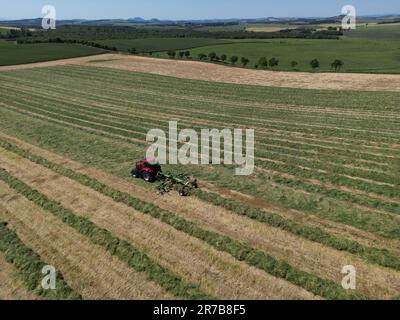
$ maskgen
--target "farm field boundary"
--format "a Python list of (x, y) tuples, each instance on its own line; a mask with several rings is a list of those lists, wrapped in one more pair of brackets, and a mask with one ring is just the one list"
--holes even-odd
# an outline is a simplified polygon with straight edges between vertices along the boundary
[(219, 65), (196, 61), (183, 61), (134, 56), (118, 54), (102, 54), (102, 55), (45, 62), (22, 65), (0, 67), (0, 71), (37, 68), (73, 64), (89, 64), (103, 67), (162, 75), (180, 78), (216, 82), (253, 85), (288, 88), (339, 90), (370, 91), (389, 91), (400, 92), (400, 75), (366, 74), (340, 73), (312, 73), (290, 72), (280, 72), (260, 70), (250, 70)]

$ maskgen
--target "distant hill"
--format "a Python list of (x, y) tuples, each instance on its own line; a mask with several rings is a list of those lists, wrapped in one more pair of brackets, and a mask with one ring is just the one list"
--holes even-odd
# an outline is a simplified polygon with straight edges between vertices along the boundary
[[(150, 24), (156, 25), (177, 24), (247, 24), (267, 23), (294, 24), (311, 24), (336, 23), (341, 22), (343, 16), (336, 16), (332, 17), (315, 17), (311, 18), (291, 17), (279, 18), (273, 17), (244, 19), (246, 18), (218, 19), (188, 20), (167, 20), (151, 19), (147, 20), (143, 18), (138, 17), (127, 19), (109, 19), (87, 20), (83, 19), (57, 20), (57, 24), (60, 26), (67, 25), (82, 25), (105, 26), (137, 25)], [(0, 20), (0, 24), (18, 27), (27, 27), (36, 28), (41, 27), (42, 18), (35, 18), (33, 19), (9, 20)], [(357, 18), (361, 20), (366, 19), (370, 20), (385, 21), (397, 20), (400, 19), (400, 14), (390, 14), (386, 15), (372, 15)]]

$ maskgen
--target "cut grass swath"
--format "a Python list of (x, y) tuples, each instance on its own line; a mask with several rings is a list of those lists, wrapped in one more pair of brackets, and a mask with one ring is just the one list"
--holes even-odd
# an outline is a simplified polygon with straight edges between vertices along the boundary
[(57, 271), (56, 278), (56, 290), (46, 290), (41, 286), (41, 282), (44, 277), (41, 271), (47, 264), (41, 260), (40, 256), (38, 255), (23, 243), (15, 232), (7, 227), (7, 223), (3, 221), (0, 221), (0, 251), (4, 252), (6, 260), (14, 265), (27, 288), (29, 290), (46, 299), (77, 300), (82, 299), (81, 295), (73, 290), (65, 281), (61, 273)]
[[(335, 236), (324, 231), (319, 228), (299, 224), (283, 217), (260, 209), (255, 208), (235, 200), (226, 199), (214, 193), (197, 190), (196, 195), (201, 199), (212, 204), (223, 207), (238, 214), (283, 230), (287, 231), (304, 238), (330, 247), (342, 251), (346, 251), (356, 255), (370, 262), (386, 267), (392, 268), (400, 271), (400, 258), (392, 254), (387, 250), (369, 247), (362, 245), (355, 241), (342, 238)], [(28, 151), (20, 148), (15, 145), (0, 139), (0, 146), (5, 149), (15, 153), (27, 159), (83, 184), (91, 188), (96, 187), (96, 191), (99, 191), (106, 195), (111, 196), (115, 193), (122, 193), (117, 190), (107, 191), (111, 188), (88, 176), (74, 171), (52, 162), (42, 157), (35, 155)], [(104, 193), (102, 190), (108, 190)]]
[(13, 189), (37, 205), (50, 212), (55, 216), (87, 237), (95, 244), (105, 247), (111, 254), (116, 256), (138, 272), (144, 272), (148, 276), (149, 280), (154, 281), (167, 291), (180, 298), (187, 299), (216, 299), (211, 296), (201, 292), (198, 286), (186, 283), (180, 278), (151, 260), (146, 255), (139, 251), (126, 241), (114, 237), (109, 231), (99, 228), (89, 220), (83, 217), (77, 216), (70, 210), (63, 207), (58, 203), (49, 199), (49, 198), (25, 184), (25, 183), (12, 176), (5, 169), (0, 169), (0, 179), (6, 183)]
[[(50, 162), (45, 159), (28, 153), (27, 158), (54, 171), (93, 189), (111, 198), (115, 201), (122, 203), (162, 221), (177, 229), (206, 242), (220, 251), (225, 251), (240, 261), (244, 261), (249, 264), (267, 272), (272, 275), (286, 280), (305, 289), (310, 292), (328, 299), (367, 299), (367, 297), (359, 293), (345, 290), (338, 284), (332, 281), (320, 278), (314, 274), (305, 272), (285, 262), (276, 259), (262, 251), (253, 248), (245, 244), (220, 234), (203, 229), (192, 223), (152, 204), (133, 197), (129, 194), (112, 188), (92, 178)], [(104, 241), (111, 236), (105, 229), (98, 235), (97, 227), (88, 220), (80, 217), (76, 217), (73, 213), (57, 204), (3, 170), (0, 173), (0, 178), (30, 200), (45, 204), (45, 209), (55, 211), (54, 214), (61, 215), (63, 221), (80, 230), (89, 236), (95, 237), (97, 244), (110, 245)], [(111, 252), (115, 252), (114, 248)]]

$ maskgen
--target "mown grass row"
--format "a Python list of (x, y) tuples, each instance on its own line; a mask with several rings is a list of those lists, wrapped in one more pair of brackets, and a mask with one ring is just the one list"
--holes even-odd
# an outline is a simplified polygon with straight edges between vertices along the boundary
[[(250, 265), (258, 268), (276, 277), (284, 279), (317, 295), (330, 299), (366, 299), (367, 297), (359, 293), (345, 290), (338, 284), (330, 280), (323, 279), (311, 273), (305, 272), (283, 261), (276, 259), (264, 252), (253, 248), (246, 244), (233, 239), (227, 236), (203, 229), (195, 224), (168, 211), (160, 208), (152, 204), (133, 197), (129, 194), (110, 187), (88, 176), (58, 165), (38, 156), (29, 153), (10, 144), (6, 143), (10, 149), (19, 152), (31, 161), (35, 162), (84, 185), (111, 198), (116, 202), (122, 203), (162, 221), (173, 227), (205, 242), (221, 251), (227, 252), (240, 261), (244, 261)], [(45, 209), (50, 210), (56, 210), (55, 214), (61, 217), (63, 221), (82, 231), (86, 235), (94, 237), (96, 242), (105, 245), (105, 239), (112, 236), (105, 230), (95, 230), (93, 235), (91, 230), (96, 228), (88, 219), (77, 217), (71, 212), (57, 204), (10, 175), (4, 171), (0, 171), (0, 179), (4, 180), (31, 200), (40, 203), (44, 203)]]
[(165, 290), (173, 294), (177, 297), (185, 299), (213, 299), (213, 297), (204, 293), (195, 285), (187, 283), (179, 277), (151, 260), (148, 256), (138, 250), (128, 242), (115, 237), (108, 231), (98, 227), (88, 219), (74, 214), (71, 210), (65, 208), (56, 202), (11, 175), (5, 170), (0, 168), (0, 179), (6, 183), (13, 189), (38, 206), (51, 213), (62, 221), (90, 239), (94, 244), (103, 246), (106, 250), (126, 263), (132, 268), (138, 272), (144, 272), (149, 280), (153, 281)]
[[(214, 193), (197, 190), (196, 196), (205, 201), (225, 208), (238, 214), (269, 225), (292, 233), (312, 241), (317, 242), (340, 251), (346, 251), (356, 255), (370, 262), (386, 267), (392, 268), (400, 271), (400, 257), (393, 255), (387, 250), (364, 246), (355, 241), (337, 237), (326, 232), (316, 227), (312, 227), (300, 224), (285, 218), (279, 215), (255, 208), (238, 201), (226, 199)], [(0, 140), (0, 147), (19, 155), (33, 162), (43, 166), (67, 177), (73, 179), (82, 183), (89, 187), (102, 183), (89, 176), (71, 170), (32, 153), (6, 141)], [(107, 187), (102, 184), (102, 188), (98, 190), (102, 190)]]
[[(333, 173), (329, 173), (313, 171), (290, 165), (274, 163), (258, 159), (258, 165), (263, 168), (270, 169), (281, 172), (287, 173), (306, 178), (314, 178), (323, 182), (327, 182), (342, 186), (348, 187), (360, 190), (390, 197), (400, 197), (400, 190), (396, 187), (385, 185), (379, 185), (369, 182), (349, 178), (343, 175), (338, 176)], [(38, 113), (46, 116), (73, 123), (82, 126), (93, 128), (97, 130), (101, 130), (118, 135), (125, 136), (129, 138), (138, 139), (139, 134), (135, 132), (128, 132), (129, 128), (134, 129), (130, 126), (108, 127), (113, 125), (113, 122), (104, 120), (98, 120), (94, 123), (89, 123), (85, 121), (94, 120), (89, 117), (83, 115), (79, 115), (79, 119), (75, 118), (75, 114), (70, 112), (65, 112), (61, 114), (52, 115), (51, 111), (45, 111), (40, 108), (24, 106), (17, 107), (32, 112)], [(374, 174), (366, 172), (362, 176), (374, 178)], [(389, 180), (397, 183), (397, 177)], [(346, 169), (341, 168), (341, 172)], [(356, 170), (347, 170), (353, 172)]]
[[(400, 98), (400, 94), (392, 92), (366, 92), (344, 91), (340, 92), (332, 90), (310, 90), (287, 88), (279, 88), (259, 86), (226, 84), (224, 83), (212, 83), (205, 81), (182, 79), (145, 73), (134, 72), (121, 70), (109, 69), (91, 66), (62, 66), (58, 67), (17, 72), (22, 77), (33, 74), (38, 78), (41, 74), (44, 80), (49, 73), (61, 75), (71, 78), (94, 79), (92, 78), (102, 79), (107, 78), (107, 84), (125, 85), (128, 83), (136, 83), (172, 92), (186, 91), (203, 92), (209, 93), (209, 96), (231, 98), (238, 95), (239, 88), (241, 100), (250, 102), (259, 101), (269, 101), (276, 103), (304, 105), (321, 105), (346, 109), (350, 109), (354, 104), (354, 109), (376, 111), (376, 105), (382, 105), (385, 111), (393, 110), (398, 112), (398, 102)], [(13, 71), (8, 74), (18, 74)]]
[[(358, 181), (353, 179), (341, 176), (334, 176), (330, 174), (321, 173), (282, 164), (278, 164), (259, 160), (258, 165), (263, 168), (275, 170), (277, 173), (282, 172), (292, 174), (296, 176), (300, 172), (300, 177), (311, 178), (318, 178), (322, 181), (350, 187), (368, 192), (372, 192), (389, 196), (393, 196), (392, 192), (396, 192), (397, 188), (383, 185), (377, 185), (362, 181)], [(327, 188), (302, 181), (284, 178), (274, 175), (272, 179), (277, 183), (283, 183), (293, 188), (309, 191), (312, 190), (329, 197), (340, 200), (348, 201), (365, 206), (382, 209), (398, 215), (400, 206), (395, 203), (385, 202), (379, 199), (356, 194), (332, 188)], [(89, 124), (78, 119), (65, 118), (64, 120), (75, 124), (93, 128), (97, 130), (101, 130), (115, 134), (126, 136), (129, 138), (138, 138), (137, 134), (127, 132), (121, 129), (104, 127), (101, 125)], [(69, 116), (75, 116), (71, 112)], [(80, 118), (84, 119), (85, 117), (81, 115)], [(52, 116), (50, 113), (46, 116)], [(36, 111), (32, 108), (32, 112)]]
[[(300, 110), (274, 109), (265, 111), (262, 107), (257, 108), (253, 107), (243, 107), (237, 110), (237, 101), (231, 101), (236, 105), (217, 106), (221, 103), (217, 101), (213, 103), (214, 108), (201, 108), (206, 102), (191, 99), (185, 100), (184, 96), (164, 96), (160, 93), (154, 97), (154, 92), (148, 92), (135, 88), (134, 95), (132, 95), (132, 89), (123, 89), (117, 88), (115, 90), (105, 89), (110, 91), (107, 100), (104, 95), (106, 92), (97, 88), (95, 90), (88, 85), (87, 93), (80, 91), (71, 90), (71, 96), (84, 99), (95, 99), (99, 102), (107, 101), (113, 105), (127, 105), (127, 102), (132, 103), (138, 103), (148, 101), (150, 97), (152, 102), (160, 107), (165, 112), (173, 106), (179, 114), (184, 115), (187, 111), (189, 107), (196, 107), (192, 114), (197, 118), (202, 118), (211, 112), (220, 112), (223, 120), (227, 121), (231, 120), (242, 125), (250, 125), (258, 127), (262, 127), (279, 122), (279, 126), (289, 125), (298, 125), (302, 123), (307, 127), (311, 125), (317, 127), (319, 123), (321, 126), (336, 125), (340, 124), (340, 128), (353, 131), (356, 129), (362, 132), (362, 129), (368, 129), (379, 120), (371, 119), (367, 117), (362, 117), (352, 122), (344, 122), (343, 117), (334, 116), (331, 121), (327, 122), (327, 115), (323, 114), (309, 116), (306, 111)], [(45, 94), (48, 99), (57, 97), (57, 92), (62, 94), (62, 88), (53, 85), (46, 87), (37, 88), (34, 84), (30, 84), (28, 89), (26, 85), (19, 85), (16, 81), (14, 86), (18, 85), (24, 91), (28, 91), (36, 88)], [(397, 120), (392, 118), (385, 121), (385, 127), (379, 126), (382, 133), (395, 134), (395, 130), (399, 124)], [(4, 86), (13, 86), (9, 82), (4, 82)], [(90, 94), (90, 92), (97, 92), (101, 94), (98, 98), (96, 94)], [(120, 95), (117, 96), (115, 91), (122, 91)], [(255, 112), (261, 117), (254, 117)], [(252, 113), (249, 111), (253, 111), (253, 117), (249, 117)], [(392, 129), (391, 131), (387, 131), (388, 127)], [(390, 127), (387, 124), (393, 122)], [(125, 95), (126, 100), (122, 99)]]
[[(149, 97), (144, 96), (142, 97), (138, 94), (137, 90), (133, 91), (132, 95), (132, 88), (129, 90), (127, 90), (127, 99), (133, 103), (136, 102), (145, 101), (151, 99), (152, 102), (159, 107), (165, 106), (166, 101), (169, 98), (163, 97), (154, 96), (154, 94)], [(248, 116), (250, 111), (245, 108), (246, 113), (242, 115), (238, 114), (236, 118), (235, 114), (235, 110), (232, 110), (232, 108), (226, 108), (221, 111), (221, 117), (228, 117), (227, 121), (233, 122), (242, 123), (244, 116)], [(278, 119), (274, 120), (262, 120), (269, 123), (260, 123), (263, 127), (267, 126), (271, 128), (274, 127), (277, 129), (282, 129), (284, 126), (287, 130), (291, 130), (296, 123), (289, 123), (289, 125), (282, 123), (277, 124), (275, 123)], [(197, 113), (201, 104), (197, 99), (194, 105), (193, 111), (191, 112), (195, 118)], [(308, 130), (327, 130), (326, 124), (321, 124), (321, 126), (311, 128)], [(181, 99), (182, 96), (176, 99), (172, 102), (176, 111), (179, 112), (179, 105), (177, 105), (177, 99)], [(257, 124), (256, 123), (260, 118), (249, 120), (248, 124), (253, 126)], [(125, 100), (116, 100), (116, 98), (113, 98), (113, 104), (119, 105)], [(335, 129), (337, 134), (344, 133), (342, 132), (348, 129), (345, 127), (341, 129)], [(104, 91), (99, 91), (100, 96), (96, 95), (97, 99), (103, 99)], [(369, 131), (364, 129), (365, 140), (369, 141), (367, 137), (369, 132)], [(374, 122), (367, 126), (367, 128), (376, 127), (376, 123)], [(115, 97), (116, 92), (110, 91), (110, 97)], [(253, 109), (253, 113), (259, 114), (261, 110)], [(205, 114), (201, 114), (201, 118), (204, 118)], [(278, 114), (277, 116), (282, 118), (282, 114)], [(211, 110), (207, 110), (214, 112), (217, 110), (213, 109)], [(187, 107), (187, 103), (183, 107)], [(266, 115), (265, 119), (269, 119)], [(339, 118), (338, 121), (342, 121)], [(354, 133), (352, 130), (350, 133)], [(88, 89), (89, 91), (93, 89)], [(117, 97), (120, 98), (120, 95)], [(297, 123), (297, 125), (301, 123)], [(383, 135), (379, 135), (380, 137)], [(110, 99), (107, 100), (110, 101)], [(125, 102), (126, 104), (126, 99)], [(225, 115), (230, 115), (228, 116)]]
[[(167, 126), (167, 120), (159, 120), (155, 114), (151, 119), (147, 119), (147, 122), (137, 123), (140, 117), (132, 111), (150, 106), (141, 104), (132, 106), (130, 111), (126, 110), (122, 113), (113, 111), (114, 107), (111, 110), (100, 106), (98, 104), (94, 107), (90, 107), (86, 102), (83, 107), (81, 103), (67, 102), (63, 102), (63, 106), (60, 106), (60, 100), (52, 98), (46, 98), (47, 103), (45, 108), (51, 111), (51, 105), (59, 111), (63, 107), (70, 111), (77, 109), (80, 111), (80, 114), (85, 114), (97, 118), (99, 117), (106, 121), (112, 122), (112, 118), (117, 119), (120, 125), (124, 124), (129, 130), (134, 125), (145, 133), (150, 129), (156, 127), (163, 128)], [(293, 138), (294, 141), (283, 140), (280, 138), (275, 138), (272, 133), (268, 133), (268, 138), (263, 138), (263, 134), (258, 133), (257, 138), (258, 151), (262, 148), (267, 147), (278, 148), (282, 148), (282, 144), (285, 144), (285, 151), (279, 150), (279, 153), (286, 153), (289, 148), (293, 149), (291, 153), (293, 155), (299, 152), (316, 151), (320, 153), (328, 153), (331, 161), (333, 151), (336, 157), (338, 152), (343, 152), (341, 156), (354, 157), (361, 157), (370, 160), (379, 162), (390, 160), (390, 158), (384, 159), (383, 156), (379, 156), (372, 153), (360, 153), (356, 145), (352, 147), (352, 151), (331, 147), (326, 150), (324, 143), (314, 144), (308, 144), (307, 142)], [(192, 118), (179, 122), (188, 124), (195, 129), (200, 129), (199, 124)], [(30, 94), (29, 103), (35, 102), (35, 94)], [(179, 113), (179, 108), (172, 111), (175, 115)], [(228, 122), (218, 122), (222, 127)], [(43, 100), (43, 95), (39, 95), (37, 99)], [(162, 107), (158, 105), (157, 110), (161, 111)], [(20, 96), (21, 103), (26, 103)], [(4, 96), (7, 97), (7, 92), (3, 92)], [(14, 98), (14, 94), (9, 96)], [(153, 114), (150, 109), (149, 114)], [(360, 150), (365, 151), (362, 147)], [(315, 154), (311, 154), (315, 157)]]
[[(342, 201), (351, 201), (351, 202), (372, 208), (377, 208), (386, 210), (392, 213), (399, 214), (399, 205), (395, 203), (385, 202), (378, 199), (352, 193), (332, 188), (327, 188), (303, 181), (285, 178), (279, 176), (279, 170), (277, 170), (277, 175), (268, 176), (262, 174), (258, 174), (258, 177), (269, 180), (272, 179), (275, 183), (282, 184), (294, 189), (317, 192), (322, 195), (327, 196)], [(147, 144), (136, 141), (128, 140), (131, 138), (137, 137), (137, 134), (126, 132), (124, 130), (111, 128), (105, 128), (100, 125), (90, 125), (78, 119), (65, 118), (65, 121), (78, 125), (95, 129), (100, 131), (95, 133), (107, 137), (107, 133), (109, 132), (116, 135), (127, 136), (126, 139), (119, 137), (112, 137), (115, 139), (122, 140), (127, 142), (136, 144), (139, 146), (144, 146)], [(299, 169), (305, 173), (307, 178), (312, 178), (310, 171), (303, 169)], [(286, 166), (290, 170), (286, 172), (295, 174), (297, 172), (292, 172), (292, 167)], [(346, 178), (353, 186), (354, 180)], [(270, 164), (275, 171), (277, 164)], [(229, 187), (235, 189), (238, 187), (234, 184)], [(341, 181), (341, 177), (335, 177), (336, 180)], [(272, 168), (264, 165), (263, 168), (271, 169)], [(53, 123), (57, 123), (47, 119), (45, 120)], [(201, 172), (201, 177), (205, 177), (203, 172)], [(85, 131), (84, 127), (80, 129)], [(328, 178), (327, 182), (331, 182)], [(299, 207), (293, 207), (297, 209)]]
[(269, 181), (282, 185), (286, 185), (291, 188), (325, 196), (335, 199), (349, 202), (374, 209), (379, 209), (395, 214), (400, 214), (400, 204), (385, 202), (378, 199), (364, 196), (353, 193), (348, 192), (333, 188), (328, 188), (314, 184), (309, 182), (303, 181), (296, 179), (291, 179), (278, 175), (258, 173), (257, 176), (261, 179)]
[[(368, 132), (364, 132), (364, 135), (366, 135), (366, 140), (368, 140), (367, 138)], [(339, 135), (343, 130), (336, 130)], [(121, 86), (126, 86), (126, 83), (122, 83)], [(132, 98), (132, 92), (131, 90), (130, 94), (131, 100)], [(92, 81), (96, 81), (93, 78), (89, 80)], [(321, 129), (326, 129), (326, 125), (325, 127), (321, 127)], [(109, 82), (107, 82), (107, 86), (109, 87)], [(229, 114), (230, 114), (233, 112), (230, 110)], [(134, 97), (135, 96), (137, 95), (135, 91)], [(159, 89), (161, 88), (158, 88), (157, 92), (159, 92)], [(195, 88), (191, 88), (194, 90), (195, 90)], [(154, 96), (151, 98), (154, 99)], [(80, 82), (82, 81), (80, 78)], [(293, 124), (290, 125), (293, 126)], [(280, 125), (281, 127), (283, 126), (281, 125)], [(136, 87), (136, 82), (135, 85)], [(198, 105), (197, 108), (198, 110)], [(102, 79), (101, 77), (100, 79)], [(116, 103), (115, 101), (114, 103)], [(227, 111), (226, 109), (225, 111)], [(376, 138), (375, 136), (374, 138)], [(114, 94), (115, 96), (115, 93)]]
[(275, 214), (260, 209), (254, 208), (239, 201), (224, 198), (214, 193), (197, 190), (196, 195), (201, 199), (217, 206), (223, 207), (238, 214), (283, 230), (287, 231), (304, 238), (322, 244), (340, 251), (346, 251), (356, 255), (370, 262), (397, 270), (400, 270), (400, 257), (393, 255), (387, 250), (364, 246), (355, 241), (337, 237), (324, 231), (317, 227), (313, 227), (300, 224)]
[[(144, 134), (153, 127), (162, 128), (167, 128), (167, 120), (160, 120), (154, 116), (145, 123), (138, 124), (139, 117), (131, 110), (128, 112), (113, 112), (114, 106), (111, 110), (98, 105), (91, 107), (86, 104), (82, 107), (82, 103), (70, 102), (66, 102), (60, 107), (60, 100), (52, 98), (46, 98), (46, 110), (59, 112), (65, 109), (73, 114), (74, 110), (79, 110), (80, 116), (86, 115), (86, 118), (95, 121), (99, 121), (98, 118), (112, 125), (127, 129), (133, 129)], [(287, 154), (293, 156), (297, 156), (301, 155), (314, 158), (318, 157), (316, 166), (321, 166), (321, 160), (332, 161), (332, 152), (336, 154), (340, 149), (333, 147), (325, 158), (322, 152), (327, 153), (324, 144), (319, 144), (311, 145), (301, 140), (292, 139), (293, 141), (284, 140), (281, 138), (274, 138), (269, 132), (267, 138), (263, 138), (263, 134), (258, 133), (257, 138), (257, 143), (256, 156), (261, 157), (265, 157), (267, 153), (264, 151), (266, 147), (268, 152), (272, 149), (283, 156)], [(349, 175), (361, 175), (361, 177), (374, 179), (378, 181), (392, 183), (393, 179), (391, 176), (382, 176), (373, 172), (354, 169), (348, 169), (335, 166), (335, 170), (347, 170)], [(383, 162), (383, 157), (368, 153), (363, 153), (365, 159)], [(197, 122), (190, 118), (180, 122), (180, 124), (186, 123), (192, 128), (197, 129), (201, 128)], [(352, 155), (356, 154), (360, 157), (360, 152), (355, 152), (359, 150), (365, 151), (365, 148), (354, 146), (352, 144)], [(335, 163), (352, 164), (355, 162), (348, 160), (343, 161), (336, 158)], [(311, 153), (308, 151), (315, 151), (318, 147), (318, 154)], [(43, 94), (36, 97), (43, 100)], [(34, 96), (30, 95), (30, 104)], [(345, 156), (350, 156), (347, 149)], [(324, 162), (322, 169), (328, 165)], [(176, 108), (173, 115), (179, 112)], [(218, 123), (222, 126), (227, 123)], [(24, 104), (24, 98), (20, 101)], [(385, 153), (390, 150), (385, 149)], [(388, 159), (384, 161), (390, 161), (390, 157)], [(329, 166), (334, 165), (330, 162)], [(8, 94), (4, 92), (5, 97)], [(285, 143), (285, 147), (281, 146)]]
[[(390, 174), (357, 168), (348, 168), (336, 165), (341, 163), (346, 164), (351, 164), (355, 161), (335, 159), (335, 162), (331, 162), (331, 155), (325, 157), (321, 154), (307, 153), (303, 152), (302, 156), (313, 158), (314, 160), (299, 157), (301, 152), (294, 149), (288, 151), (287, 147), (267, 145), (262, 145), (258, 140), (257, 144), (256, 157), (267, 157), (274, 160), (289, 162), (292, 165), (308, 166), (314, 169), (328, 170), (333, 173), (346, 174), (351, 176), (374, 180), (379, 182), (394, 183), (400, 183), (400, 179), (396, 175), (396, 173)], [(79, 108), (75, 105), (70, 105), (62, 107), (58, 105), (51, 108), (47, 103), (46, 110), (59, 112), (64, 108), (68, 108), (69, 114), (74, 115), (75, 108), (79, 112), (80, 118), (95, 121), (99, 121), (99, 116), (102, 123), (127, 129), (136, 130), (139, 138), (142, 131), (144, 136), (143, 127), (149, 129), (156, 124), (151, 123), (158, 120), (152, 119), (150, 124), (132, 125), (132, 122), (126, 123), (130, 117), (133, 121), (137, 122), (137, 119), (128, 115), (123, 116), (127, 119), (122, 119), (122, 114), (117, 112), (119, 122), (115, 122), (113, 111), (104, 115), (99, 108), (96, 109), (87, 107)], [(158, 127), (163, 128), (166, 126), (166, 122), (162, 122), (162, 125), (157, 124)], [(375, 168), (370, 163), (367, 167)], [(87, 108), (94, 111), (85, 111)], [(388, 167), (386, 170), (393, 169)], [(260, 151), (261, 148), (265, 150)], [(400, 158), (397, 160), (400, 162)]]
[[(310, 167), (314, 169), (328, 170), (332, 173), (347, 174), (351, 176), (364, 178), (387, 183), (400, 184), (400, 178), (397, 177), (394, 171), (392, 176), (381, 172), (367, 171), (354, 168), (344, 168), (333, 163), (326, 164), (319, 159), (315, 161), (298, 158), (295, 156), (288, 159), (286, 155), (282, 155), (280, 150), (278, 151), (279, 155), (274, 152), (269, 152), (270, 146), (268, 146), (268, 151), (260, 151), (260, 145), (256, 151), (256, 157), (267, 157), (274, 160), (285, 161), (292, 165), (297, 165)], [(118, 126), (125, 129), (137, 130), (137, 134), (134, 134), (135, 137), (140, 138), (141, 134), (139, 130), (142, 130), (142, 125), (129, 126), (120, 124), (113, 121), (102, 119), (101, 122), (106, 125), (111, 125)], [(94, 116), (85, 116), (86, 112), (82, 110), (79, 110), (80, 119), (84, 120), (100, 121), (97, 119), (100, 115), (96, 115), (96, 120), (92, 118)], [(60, 107), (49, 108), (49, 106), (45, 109), (54, 112), (60, 112)], [(68, 113), (67, 111), (68, 116), (74, 116), (73, 109)], [(264, 160), (259, 159), (261, 164)], [(400, 165), (400, 157), (398, 160)], [(143, 137), (145, 133), (143, 130)]]
[[(315, 242), (317, 242), (335, 249), (348, 252), (359, 256), (370, 262), (386, 267), (392, 268), (396, 270), (400, 270), (400, 257), (393, 255), (387, 250), (380, 249), (364, 246), (355, 241), (337, 237), (326, 232), (316, 227), (312, 227), (300, 224), (275, 214), (249, 206), (238, 201), (226, 199), (214, 193), (197, 190), (196, 195), (201, 199), (212, 204), (226, 208), (240, 215), (246, 216), (252, 219), (289, 232)], [(79, 173), (64, 167), (32, 153), (6, 141), (0, 140), (0, 147), (54, 171), (60, 174), (77, 181), (89, 187), (96, 186), (97, 191), (105, 190), (110, 188), (95, 179), (86, 175)], [(118, 189), (104, 193), (109, 196), (116, 192), (119, 193)]]
[[(36, 87), (37, 81), (28, 76), (32, 80), (23, 79), (7, 76), (0, 80), (9, 80), (3, 84), (12, 82), (19, 87), (26, 88), (26, 81), (30, 88), (36, 88), (42, 90), (48, 90), (54, 93), (63, 93), (62, 89), (66, 83), (71, 86), (71, 95), (75, 96), (81, 99), (96, 98), (96, 101), (112, 103), (112, 105), (126, 105), (128, 101), (132, 103), (136, 103), (140, 102), (138, 98), (144, 101), (149, 100), (145, 98), (150, 96), (155, 99), (162, 99), (163, 103), (159, 106), (165, 108), (169, 105), (173, 105), (178, 113), (180, 110), (187, 111), (187, 107), (194, 104), (198, 107), (193, 111), (195, 114), (202, 110), (201, 106), (207, 107), (207, 114), (211, 111), (228, 111), (229, 115), (232, 116), (239, 112), (240, 120), (248, 119), (249, 110), (260, 112), (268, 106), (268, 102), (264, 102), (256, 108), (252, 105), (238, 105), (238, 99), (223, 101), (227, 108), (222, 109), (217, 106), (223, 102), (215, 99), (209, 100), (208, 96), (192, 96), (186, 92), (186, 95), (175, 95), (171, 96), (171, 92), (167, 91), (164, 95), (158, 89), (156, 97), (154, 92), (142, 89), (140, 85), (135, 83), (135, 90), (132, 97), (132, 88), (127, 87), (127, 83), (121, 83), (118, 87), (110, 88), (108, 81), (106, 86), (102, 83), (92, 79), (89, 83), (80, 77), (79, 87), (76, 87), (76, 83), (71, 82), (69, 78), (63, 79), (68, 81), (56, 81), (60, 79), (54, 79), (51, 84), (45, 83), (41, 83), (40, 88)], [(271, 107), (274, 113), (267, 113), (266, 116), (273, 115), (279, 116), (284, 119), (289, 118), (286, 116), (282, 117), (282, 114), (286, 115), (294, 114), (299, 115), (300, 110), (302, 114), (307, 113), (306, 107), (296, 110), (281, 110), (278, 106)], [(271, 122), (268, 117), (264, 119), (256, 118), (252, 118), (252, 121), (262, 121)], [(204, 103), (213, 101), (213, 109), (209, 105)], [(391, 117), (388, 121), (395, 121), (396, 117)], [(371, 118), (361, 118), (360, 120), (368, 121)], [(54, 83), (62, 86), (54, 86)], [(120, 99), (125, 97), (129, 99)], [(338, 121), (343, 119), (339, 117)], [(207, 101), (203, 100), (207, 97)], [(316, 109), (314, 107), (310, 110)]]
[[(33, 120), (37, 117), (29, 114), (29, 118), (14, 112), (2, 112), (3, 119), (0, 118), (3, 127), (12, 134), (51, 149), (58, 153), (67, 154), (81, 162), (91, 165), (125, 178), (127, 173), (131, 168), (133, 159), (143, 156), (143, 146), (136, 145), (127, 139), (113, 137), (110, 141), (110, 135), (100, 132), (93, 133), (86, 129), (72, 130), (70, 125), (62, 124), (47, 119)], [(394, 238), (400, 238), (400, 222), (387, 215), (353, 208), (328, 198), (321, 201), (321, 196), (317, 195), (298, 194), (291, 189), (272, 186), (265, 182), (265, 177), (257, 183), (252, 180), (238, 179), (226, 170), (215, 170), (211, 167), (185, 166), (179, 166), (173, 169), (194, 175), (203, 180), (208, 181), (221, 187), (232, 189), (247, 194), (271, 201), (292, 209), (298, 210), (337, 222), (342, 223), (387, 237)], [(26, 121), (30, 121), (30, 126), (26, 126)], [(125, 150), (130, 150), (129, 156)], [(75, 144), (79, 139), (80, 145)]]
[(81, 295), (72, 289), (65, 281), (61, 273), (57, 271), (56, 278), (56, 290), (51, 289), (47, 290), (42, 287), (41, 283), (44, 277), (41, 270), (48, 264), (42, 261), (41, 257), (23, 243), (15, 232), (7, 227), (8, 223), (0, 220), (0, 251), (4, 252), (6, 261), (14, 265), (18, 272), (19, 277), (21, 278), (27, 289), (44, 298), (54, 300), (78, 300), (82, 299)]

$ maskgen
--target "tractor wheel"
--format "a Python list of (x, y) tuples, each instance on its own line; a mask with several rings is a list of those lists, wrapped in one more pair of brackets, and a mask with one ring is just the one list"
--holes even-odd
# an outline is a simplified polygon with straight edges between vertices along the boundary
[(185, 186), (179, 189), (179, 195), (183, 197), (186, 197), (190, 196), (191, 193), (191, 189), (189, 187)]
[(146, 182), (150, 183), (155, 181), (155, 179), (153, 175), (146, 171), (145, 170), (142, 174), (142, 179)]
[(140, 179), (140, 171), (137, 169), (133, 169), (131, 172), (131, 176), (138, 179), (139, 177)]

